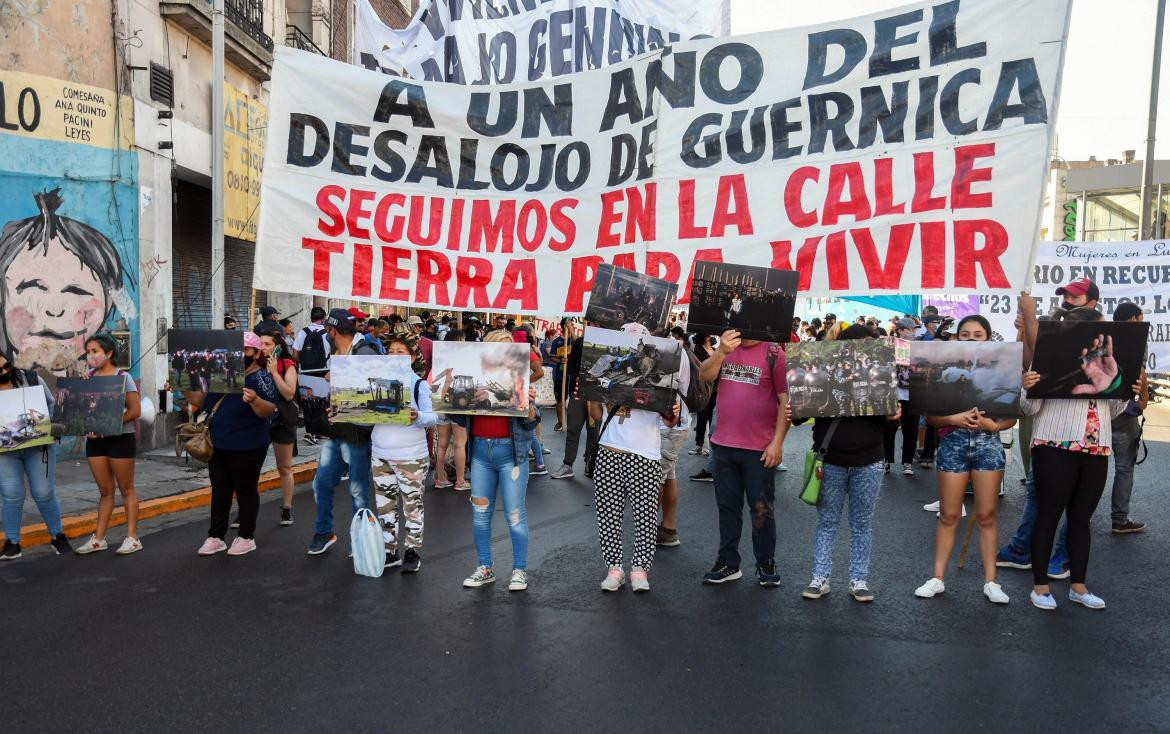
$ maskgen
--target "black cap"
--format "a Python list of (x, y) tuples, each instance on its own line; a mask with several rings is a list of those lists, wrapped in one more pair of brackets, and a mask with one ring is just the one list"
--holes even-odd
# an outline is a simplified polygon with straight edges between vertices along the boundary
[(1144, 313), (1143, 309), (1133, 302), (1123, 302), (1116, 307), (1113, 316), (1113, 320), (1119, 322), (1128, 321)]
[(353, 316), (345, 309), (332, 309), (326, 319), (325, 324), (334, 328), (343, 333), (352, 333), (356, 331), (356, 322)]
[(275, 315), (279, 315), (280, 312), (275, 307), (271, 306), (264, 306), (259, 309), (260, 317), (266, 318)]

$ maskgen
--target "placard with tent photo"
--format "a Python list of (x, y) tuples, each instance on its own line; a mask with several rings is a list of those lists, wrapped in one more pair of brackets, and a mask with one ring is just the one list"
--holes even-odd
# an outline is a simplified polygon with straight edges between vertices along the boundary
[(1022, 342), (945, 341), (910, 341), (910, 363), (908, 411), (916, 415), (948, 416), (976, 408), (989, 416), (999, 418), (1014, 418), (1020, 415), (1019, 405), (1022, 371)]
[(244, 387), (243, 340), (243, 330), (232, 330), (171, 329), (167, 332), (169, 376), (173, 387), (181, 390), (217, 393), (242, 393)]
[(53, 422), (64, 425), (62, 435), (83, 436), (92, 433), (98, 436), (115, 436), (122, 433), (123, 426), (122, 417), (125, 411), (125, 377), (120, 375), (106, 377), (96, 376), (87, 378), (73, 377), (61, 377), (56, 380)]
[(682, 357), (681, 344), (676, 339), (650, 336), (644, 337), (625, 332), (589, 326), (584, 331), (578, 392), (582, 399), (666, 414), (672, 410), (677, 394)]
[(435, 412), (453, 414), (470, 414), (520, 417), (527, 416), (529, 411), (530, 349), (527, 344), (498, 342), (443, 342), (434, 343), (432, 370), (432, 401)]
[(677, 286), (668, 281), (603, 263), (598, 266), (585, 315), (586, 320), (601, 328), (618, 330), (626, 324), (635, 322), (644, 325), (653, 335), (666, 336), (669, 316), (676, 296)]
[(893, 415), (897, 410), (897, 376), (893, 338), (888, 338), (792, 343), (786, 345), (788, 392), (793, 418), (822, 417), (843, 417)]
[(1091, 321), (1059, 321), (1043, 320), (1038, 323), (1038, 334), (1032, 369), (1040, 374), (1040, 381), (1027, 392), (1029, 398), (1071, 398), (1128, 399), (1133, 397), (1133, 385), (1138, 381), (1146, 352), (1150, 324), (1135, 322)]
[(688, 319), (688, 331), (719, 334), (728, 329), (739, 330), (741, 338), (772, 342), (787, 343), (791, 333), (799, 275), (797, 271), (705, 261), (695, 262)]
[(44, 389), (39, 384), (29, 387), (0, 390), (0, 452), (13, 451), (52, 443), (54, 439), (51, 434), (51, 421)]
[(333, 411), (333, 421), (337, 423), (409, 425), (413, 398), (412, 389), (414, 374), (411, 368), (411, 357), (400, 355), (335, 355), (330, 358), (329, 389), (330, 406)]

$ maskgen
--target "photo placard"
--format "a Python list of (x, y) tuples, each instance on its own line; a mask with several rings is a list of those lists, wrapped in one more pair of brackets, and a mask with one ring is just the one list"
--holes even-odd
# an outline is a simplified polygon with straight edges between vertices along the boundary
[(687, 330), (702, 333), (720, 334), (727, 329), (739, 330), (741, 338), (780, 343), (787, 343), (791, 334), (799, 276), (797, 271), (705, 261), (695, 263)]
[(1040, 380), (1028, 393), (1028, 398), (1128, 399), (1133, 397), (1133, 385), (1138, 381), (1147, 347), (1150, 324), (1137, 322), (1092, 321), (1059, 321), (1043, 320), (1038, 323), (1038, 334), (1032, 369), (1040, 374)]
[(172, 386), (176, 389), (194, 392), (217, 393), (242, 393), (244, 387), (243, 340), (243, 330), (215, 330), (171, 329), (168, 333), (168, 370)]
[(115, 436), (121, 434), (123, 427), (122, 420), (125, 410), (125, 377), (121, 375), (103, 377), (97, 376), (87, 378), (75, 377), (60, 377), (56, 382), (53, 421), (64, 426), (62, 435), (75, 436), (85, 436), (92, 433), (98, 436)]
[(943, 341), (910, 341), (910, 359), (908, 411), (915, 415), (949, 416), (976, 408), (992, 418), (1018, 418), (1022, 370), (1023, 345), (1017, 342)]
[(432, 369), (432, 401), (435, 412), (453, 414), (493, 415), (519, 417), (527, 416), (529, 411), (530, 349), (527, 344), (498, 342), (443, 342), (434, 343)]
[(625, 332), (589, 326), (584, 332), (578, 392), (581, 398), (613, 405), (668, 414), (672, 410), (677, 394), (682, 356), (682, 345), (676, 339), (650, 336), (643, 337)]
[(39, 385), (29, 387), (0, 390), (0, 452), (14, 451), (37, 446), (48, 445), (54, 440), (51, 434), (51, 422), (44, 388)]
[(627, 323), (641, 323), (654, 335), (665, 336), (667, 332), (667, 323), (677, 293), (677, 285), (665, 280), (617, 267), (607, 263), (599, 264), (585, 315), (586, 320), (601, 328), (618, 330)]
[(787, 374), (789, 400), (794, 418), (821, 417), (846, 417), (892, 415), (897, 411), (897, 378), (894, 339), (886, 337), (837, 341), (792, 343), (785, 345), (788, 369)]
[(411, 357), (400, 355), (335, 355), (330, 358), (329, 389), (328, 393), (334, 422), (368, 425), (388, 424), (393, 425), (409, 425), (414, 374), (411, 368)]

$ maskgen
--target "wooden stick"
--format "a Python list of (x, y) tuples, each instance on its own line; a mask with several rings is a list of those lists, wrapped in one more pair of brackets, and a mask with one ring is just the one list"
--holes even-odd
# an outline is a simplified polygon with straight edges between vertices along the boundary
[(963, 569), (965, 565), (965, 560), (976, 522), (976, 517), (973, 509), (973, 511), (969, 518), (963, 540), (958, 561), (958, 568)]

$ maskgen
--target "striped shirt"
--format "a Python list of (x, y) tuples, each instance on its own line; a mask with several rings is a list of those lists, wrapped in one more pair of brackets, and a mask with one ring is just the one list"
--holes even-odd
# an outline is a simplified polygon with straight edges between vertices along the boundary
[[(1021, 410), (1024, 415), (1036, 416), (1032, 430), (1032, 440), (1058, 443), (1082, 441), (1085, 437), (1090, 401), (1086, 399), (1031, 399), (1021, 397)], [(1111, 449), (1111, 420), (1124, 412), (1127, 400), (1097, 400), (1097, 408), (1102, 417), (1100, 424), (1099, 446)], [(1104, 420), (1105, 413), (1109, 415), (1110, 420)]]

